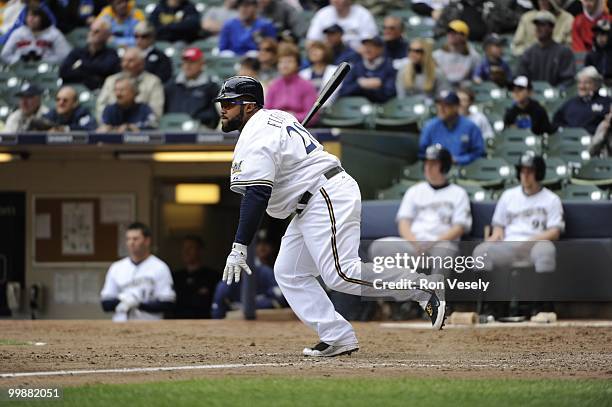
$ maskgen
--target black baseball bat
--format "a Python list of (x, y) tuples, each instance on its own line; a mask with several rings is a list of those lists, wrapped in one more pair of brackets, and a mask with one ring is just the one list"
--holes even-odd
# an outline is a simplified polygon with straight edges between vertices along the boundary
[(347, 74), (350, 70), (350, 65), (346, 62), (342, 62), (337, 68), (330, 79), (327, 81), (321, 90), (314, 104), (304, 119), (301, 124), (305, 127), (308, 123), (317, 112), (324, 103), (325, 103), (338, 87)]

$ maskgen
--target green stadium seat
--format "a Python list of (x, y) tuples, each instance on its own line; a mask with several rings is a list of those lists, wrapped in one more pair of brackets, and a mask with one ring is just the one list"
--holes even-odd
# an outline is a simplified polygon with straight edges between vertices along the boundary
[(419, 182), (424, 180), (424, 169), (422, 161), (418, 161), (410, 165), (406, 166), (402, 169), (401, 179), (415, 181)]
[(381, 190), (377, 193), (377, 199), (382, 200), (397, 200), (402, 199), (405, 193), (409, 188), (417, 183), (417, 181), (405, 180), (402, 180), (388, 188)]
[(84, 107), (90, 110), (91, 113), (94, 113), (95, 109), (96, 101), (96, 94), (88, 89), (87, 87), (81, 84), (63, 84), (74, 88), (79, 98), (79, 104)]
[(36, 77), (32, 79), (32, 82), (36, 84), (44, 90), (44, 94), (54, 96), (57, 91), (62, 85), (62, 79), (59, 78), (56, 72), (49, 71), (43, 74), (38, 74)]
[(206, 61), (207, 69), (213, 80), (217, 82), (222, 82), (226, 79), (237, 74), (237, 70), (238, 72), (240, 58), (236, 57), (208, 57)]
[(527, 151), (533, 151), (538, 154), (541, 154), (541, 149), (536, 146), (529, 146), (522, 142), (513, 142), (507, 141), (495, 146), (492, 153), (492, 157), (499, 157), (504, 159), (509, 163), (514, 163), (518, 162), (521, 156)]
[(560, 190), (556, 192), (560, 197), (564, 201), (596, 201), (605, 200), (609, 199), (609, 195), (607, 191), (602, 190), (594, 185), (585, 185), (567, 184)]
[(172, 59), (177, 53), (180, 59), (182, 52), (183, 46), (179, 43), (173, 43), (165, 41), (159, 41), (154, 45), (168, 57)]
[(505, 160), (499, 157), (489, 158), (490, 159), (482, 158), (477, 160), (459, 169), (458, 174), (458, 179), (455, 181), (460, 185), (475, 185), (487, 188), (502, 186), (513, 178), (515, 174), (514, 167)]
[(377, 107), (377, 114), (375, 120), (376, 125), (382, 127), (389, 127), (402, 128), (415, 123), (430, 116), (428, 106), (426, 105), (425, 98), (421, 96), (415, 96), (402, 99), (394, 98), (383, 105)]
[(549, 145), (561, 142), (570, 141), (580, 142), (582, 145), (589, 146), (592, 137), (590, 133), (585, 129), (581, 128), (564, 128), (559, 130), (554, 134), (549, 137)]
[(374, 107), (370, 101), (363, 97), (343, 97), (337, 99), (332, 105), (324, 109), (321, 115), (320, 123), (325, 126), (330, 127), (365, 127), (369, 125), (370, 119), (374, 111)]
[(591, 158), (589, 161), (585, 162), (571, 179), (572, 183), (576, 184), (585, 185), (612, 186), (612, 158)]
[(485, 189), (480, 186), (476, 185), (462, 185), (461, 187), (466, 191), (471, 201), (481, 202), (482, 201), (490, 201), (494, 200), (494, 196), (492, 191)]
[(219, 36), (214, 36), (208, 38), (195, 41), (188, 46), (191, 47), (195, 47), (200, 49), (204, 52), (207, 57), (218, 53)]
[(169, 113), (162, 116), (160, 120), (159, 125), (160, 130), (170, 130), (187, 131), (185, 132), (193, 131), (197, 131), (199, 124), (197, 121), (192, 119), (188, 114), (182, 113)]
[(544, 179), (541, 183), (545, 186), (550, 187), (564, 183), (569, 179), (570, 175), (570, 169), (566, 162), (559, 157), (548, 157), (545, 159), (546, 165), (546, 174)]
[(521, 129), (513, 127), (509, 127), (497, 134), (492, 141), (492, 147), (503, 144), (510, 144), (523, 145), (535, 151), (541, 150), (542, 146), (542, 137), (534, 134), (529, 129)]
[(77, 27), (70, 32), (66, 35), (66, 39), (74, 48), (86, 46), (87, 42), (87, 38), (89, 29), (86, 27)]

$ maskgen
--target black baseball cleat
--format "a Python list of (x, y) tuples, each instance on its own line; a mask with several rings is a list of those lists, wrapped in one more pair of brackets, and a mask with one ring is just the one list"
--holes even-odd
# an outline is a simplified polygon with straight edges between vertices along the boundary
[(432, 328), (435, 330), (441, 330), (444, 325), (444, 323), (446, 316), (446, 302), (439, 299), (439, 298), (434, 291), (431, 296), (431, 297), (427, 303), (423, 308), (425, 312), (431, 320), (432, 324)]
[(358, 351), (359, 347), (357, 343), (345, 345), (331, 345), (324, 342), (319, 342), (317, 345), (311, 348), (306, 348), (302, 351), (304, 356), (315, 357), (331, 357), (343, 355), (349, 355), (354, 352)]

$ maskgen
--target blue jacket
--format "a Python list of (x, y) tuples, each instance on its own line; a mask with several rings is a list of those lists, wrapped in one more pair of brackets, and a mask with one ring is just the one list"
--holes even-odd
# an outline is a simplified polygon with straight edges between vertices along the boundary
[(98, 127), (95, 119), (88, 109), (82, 106), (78, 106), (70, 116), (60, 116), (55, 109), (51, 110), (46, 114), (43, 117), (59, 125), (68, 126), (73, 131), (93, 131)]
[(156, 127), (156, 116), (148, 104), (136, 103), (128, 109), (123, 109), (117, 103), (106, 106), (102, 114), (102, 123), (113, 126), (119, 126), (125, 124), (135, 124), (140, 129), (152, 129)]
[(479, 158), (485, 155), (484, 143), (480, 129), (469, 119), (463, 116), (459, 116), (453, 128), (447, 128), (444, 122), (438, 118), (433, 118), (426, 123), (422, 131), (419, 144), (419, 158), (424, 158), (426, 148), (430, 145), (438, 143), (448, 149), (452, 156), (455, 163), (459, 165), (466, 165)]
[(266, 19), (262, 18), (257, 18), (250, 27), (245, 27), (239, 18), (235, 18), (226, 22), (221, 29), (219, 41), (219, 51), (227, 50), (232, 51), (238, 55), (242, 55), (249, 51), (258, 50), (256, 38), (270, 37), (277, 38), (277, 31), (273, 23)]
[[(349, 72), (339, 92), (339, 96), (363, 96), (375, 103), (383, 103), (391, 99), (396, 95), (395, 80), (396, 72), (392, 65), (392, 61), (388, 58), (384, 58), (383, 62), (376, 69), (368, 69), (364, 64), (363, 59), (356, 61)], [(369, 78), (380, 78), (382, 81), (382, 86), (377, 89), (366, 89), (361, 87), (356, 79), (364, 77)]]
[(591, 99), (584, 99), (578, 96), (570, 99), (565, 102), (553, 116), (553, 127), (581, 127), (587, 130), (590, 134), (594, 134), (599, 123), (604, 119), (605, 115), (609, 112), (612, 99), (595, 94)]
[(62, 63), (60, 67), (59, 75), (62, 79), (64, 83), (82, 83), (91, 90), (101, 88), (106, 78), (120, 71), (120, 60), (115, 50), (109, 47), (105, 47), (97, 53), (92, 56), (87, 47), (73, 49)]
[(491, 73), (492, 67), (503, 70), (507, 82), (512, 78), (512, 73), (510, 67), (507, 62), (502, 59), (497, 63), (493, 63), (485, 56), (482, 61), (475, 70), (474, 77), (478, 77), (484, 81), (491, 81)]

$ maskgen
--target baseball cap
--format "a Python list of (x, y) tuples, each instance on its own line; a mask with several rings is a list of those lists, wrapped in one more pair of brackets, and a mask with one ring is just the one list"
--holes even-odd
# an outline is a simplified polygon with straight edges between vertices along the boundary
[(460, 101), (458, 96), (454, 91), (442, 90), (437, 96), (435, 100), (438, 103), (443, 103), (449, 105), (459, 105)]
[(26, 82), (27, 83), (22, 84), (19, 90), (16, 94), (16, 96), (21, 97), (28, 97), (42, 95), (43, 91), (42, 89), (35, 84), (31, 84)]
[(343, 28), (339, 25), (338, 24), (334, 24), (324, 29), (323, 32), (324, 34), (335, 33), (344, 33), (344, 32)]
[(609, 33), (611, 29), (611, 25), (609, 20), (602, 19), (598, 21), (597, 22), (592, 28), (593, 32)]
[(484, 46), (491, 45), (496, 45), (501, 46), (505, 45), (506, 42), (504, 38), (495, 33), (493, 33), (486, 36), (483, 42)]
[(536, 14), (533, 20), (534, 25), (535, 24), (542, 23), (548, 23), (554, 26), (556, 22), (555, 16), (550, 12), (546, 10), (541, 10), (536, 13)]
[(468, 26), (464, 21), (460, 20), (452, 20), (448, 25), (449, 30), (465, 35), (466, 37), (469, 35), (469, 31), (470, 31)]
[(521, 75), (522, 76), (517, 76), (512, 82), (512, 88), (520, 88), (531, 89), (532, 87), (531, 81), (525, 76)]
[(203, 53), (199, 48), (195, 47), (191, 47), (186, 49), (185, 49), (182, 54), (182, 59), (185, 60), (193, 62), (200, 61), (203, 57)]
[(371, 43), (380, 47), (384, 46), (384, 42), (382, 38), (379, 36), (373, 36), (375, 37), (366, 38), (362, 39), (361, 42), (362, 44)]

